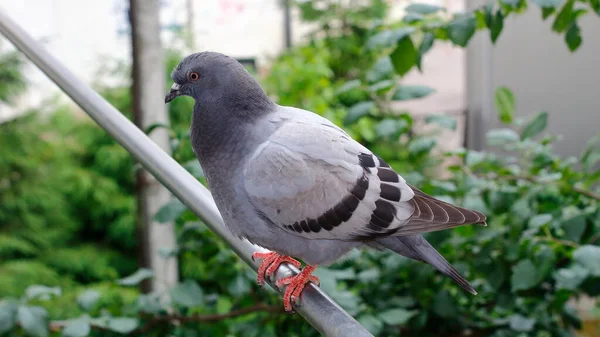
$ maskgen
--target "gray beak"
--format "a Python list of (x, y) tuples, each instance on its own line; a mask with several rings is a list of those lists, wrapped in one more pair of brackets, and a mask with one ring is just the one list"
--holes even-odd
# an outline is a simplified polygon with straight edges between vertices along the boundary
[(177, 97), (180, 96), (180, 85), (176, 83), (174, 83), (171, 88), (169, 92), (165, 97), (165, 104), (170, 102)]

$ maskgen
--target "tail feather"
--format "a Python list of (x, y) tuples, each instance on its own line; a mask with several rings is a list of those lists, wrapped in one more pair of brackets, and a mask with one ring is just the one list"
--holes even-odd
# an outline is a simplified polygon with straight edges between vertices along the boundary
[(414, 187), (409, 185), (414, 192), (414, 196), (410, 201), (414, 207), (414, 211), (409, 221), (396, 231), (393, 235), (409, 236), (422, 233), (443, 230), (469, 224), (475, 224), (486, 225), (486, 216), (480, 212), (453, 205), (432, 197)]
[(448, 276), (465, 290), (474, 295), (478, 294), (475, 290), (465, 278), (421, 235), (414, 235), (410, 236), (399, 236), (380, 238), (376, 240), (382, 246), (406, 257), (419, 261), (428, 263), (444, 274)]

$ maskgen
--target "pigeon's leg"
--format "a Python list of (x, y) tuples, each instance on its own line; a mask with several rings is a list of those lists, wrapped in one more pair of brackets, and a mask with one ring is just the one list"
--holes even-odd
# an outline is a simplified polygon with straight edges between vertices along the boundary
[(260, 286), (264, 285), (265, 281), (265, 277), (272, 277), (278, 268), (282, 263), (287, 262), (293, 265), (298, 268), (300, 268), (301, 264), (300, 262), (288, 256), (280, 255), (274, 252), (269, 252), (265, 253), (261, 252), (255, 252), (252, 256), (253, 260), (258, 259), (263, 259), (263, 261), (260, 265), (258, 271), (257, 282)]
[(311, 282), (319, 284), (319, 279), (311, 273), (316, 269), (316, 266), (307, 265), (299, 274), (291, 276), (286, 277), (281, 279), (276, 282), (276, 286), (280, 288), (284, 285), (288, 285), (283, 296), (284, 305), (285, 311), (292, 311), (292, 303), (296, 303), (301, 293), (305, 287), (307, 283)]

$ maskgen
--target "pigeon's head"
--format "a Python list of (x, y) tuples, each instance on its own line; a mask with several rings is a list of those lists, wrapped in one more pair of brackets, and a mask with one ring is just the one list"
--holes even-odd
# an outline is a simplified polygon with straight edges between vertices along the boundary
[(255, 103), (260, 101), (271, 102), (258, 83), (246, 70), (243, 65), (233, 58), (226, 55), (214, 52), (200, 52), (185, 57), (172, 72), (171, 76), (174, 83), (165, 98), (165, 104), (182, 95), (193, 97), (198, 105), (205, 107), (210, 106), (228, 107), (235, 111), (237, 107), (244, 107), (250, 102)]

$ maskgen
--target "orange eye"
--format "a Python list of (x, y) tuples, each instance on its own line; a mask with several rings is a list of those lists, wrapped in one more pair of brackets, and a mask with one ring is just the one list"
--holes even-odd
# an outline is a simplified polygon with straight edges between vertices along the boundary
[(197, 81), (200, 77), (200, 75), (196, 72), (190, 72), (188, 75), (189, 80), (192, 81)]

